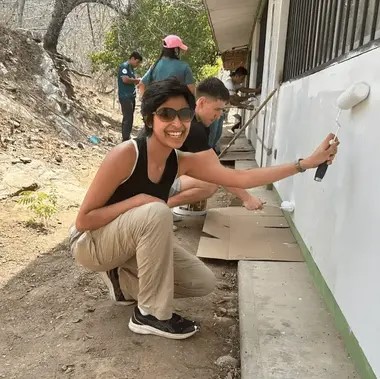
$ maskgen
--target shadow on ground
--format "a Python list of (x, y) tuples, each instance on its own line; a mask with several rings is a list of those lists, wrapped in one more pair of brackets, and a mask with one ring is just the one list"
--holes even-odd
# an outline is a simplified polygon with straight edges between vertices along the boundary
[[(210, 264), (219, 281), (218, 288), (213, 294), (201, 299), (177, 300), (176, 305), (178, 312), (201, 321), (202, 329), (199, 334), (185, 341), (174, 341), (152, 336), (142, 336), (131, 333), (127, 326), (133, 307), (117, 306), (108, 299), (106, 288), (97, 275), (76, 265), (69, 252), (68, 241), (64, 241), (53, 249), (41, 255), (7, 283), (0, 291), (1, 300), (0, 319), (0, 377), (21, 379), (82, 378), (175, 379), (200, 378), (239, 378), (238, 368), (215, 366), (216, 359), (223, 355), (231, 355), (238, 359), (238, 335), (237, 316), (225, 317), (222, 310), (227, 306), (236, 307), (235, 264), (220, 262)], [(203, 222), (199, 220), (192, 224), (182, 220), (177, 237), (186, 247), (195, 252)]]

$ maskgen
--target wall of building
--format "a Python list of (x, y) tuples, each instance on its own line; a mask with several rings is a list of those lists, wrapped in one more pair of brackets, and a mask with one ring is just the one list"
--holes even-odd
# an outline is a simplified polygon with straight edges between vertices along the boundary
[[(275, 186), (283, 200), (295, 201), (296, 209), (292, 217), (296, 226), (376, 375), (380, 378), (380, 356), (379, 352), (380, 328), (380, 257), (377, 236), (380, 225), (380, 203), (378, 199), (380, 192), (380, 159), (377, 154), (380, 149), (380, 71), (380, 48), (369, 51), (301, 79), (281, 84), (285, 49), (289, 0), (276, 1), (269, 0), (266, 44), (261, 103), (275, 87), (280, 89), (275, 96), (246, 131), (247, 138), (251, 140), (256, 148), (256, 162), (263, 166), (294, 161), (298, 158), (307, 156), (329, 132), (336, 132), (335, 119), (337, 115), (336, 98), (355, 81), (366, 81), (371, 87), (370, 97), (366, 101), (352, 109), (341, 113), (340, 150), (334, 165), (329, 168), (323, 182), (314, 182), (315, 169), (279, 182)], [(251, 47), (251, 77), (250, 86), (254, 86), (257, 61), (258, 36), (256, 32)]]
[(276, 116), (273, 120), (273, 147), (278, 157), (271, 162), (277, 164), (293, 161), (297, 158), (307, 156), (328, 133), (336, 129), (335, 120), (337, 113), (336, 98), (355, 81), (366, 81), (372, 88), (368, 99), (351, 110), (342, 111), (340, 118), (342, 127), (340, 133), (341, 147), (335, 163), (329, 168), (323, 181), (319, 184), (313, 180), (315, 169), (274, 184), (283, 200), (295, 201), (294, 222), (312, 255), (374, 371), (380, 378), (380, 356), (379, 351), (380, 329), (380, 252), (378, 239), (380, 224), (380, 203), (378, 199), (380, 192), (380, 122), (380, 47), (304, 78), (283, 84), (278, 94)]

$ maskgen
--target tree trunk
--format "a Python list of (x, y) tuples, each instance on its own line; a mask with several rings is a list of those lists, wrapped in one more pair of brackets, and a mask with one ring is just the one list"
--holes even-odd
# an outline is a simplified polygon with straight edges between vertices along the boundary
[(44, 48), (52, 53), (57, 53), (57, 47), (59, 36), (67, 16), (71, 11), (69, 5), (71, 5), (67, 0), (65, 1), (55, 0), (54, 8), (51, 19), (44, 37)]
[(90, 29), (92, 38), (93, 46), (96, 47), (96, 43), (94, 33), (92, 22), (90, 10), (89, 4), (87, 4), (86, 9), (87, 7), (87, 12), (89, 24)]
[(121, 9), (118, 5), (121, 1), (113, 0), (55, 0), (54, 8), (53, 13), (44, 38), (44, 48), (53, 54), (57, 54), (57, 46), (60, 34), (66, 18), (72, 10), (81, 4), (86, 3), (95, 3), (102, 4), (113, 9), (117, 12), (123, 15), (127, 16), (130, 12), (131, 4), (130, 0), (126, 9)]
[(111, 8), (117, 12), (127, 17), (131, 10), (131, 0), (129, 0), (126, 10), (120, 9), (120, 6), (115, 4), (120, 4), (120, 0), (55, 0), (53, 13), (44, 38), (44, 47), (50, 54), (54, 62), (62, 83), (65, 85), (67, 96), (72, 99), (75, 97), (74, 88), (72, 84), (67, 65), (68, 58), (64, 57), (57, 52), (57, 46), (60, 34), (66, 18), (74, 8), (84, 3), (95, 3), (102, 4)]
[(23, 17), (25, 4), (25, 0), (18, 0), (18, 6), (17, 19), (17, 23), (19, 28), (22, 28), (23, 24)]

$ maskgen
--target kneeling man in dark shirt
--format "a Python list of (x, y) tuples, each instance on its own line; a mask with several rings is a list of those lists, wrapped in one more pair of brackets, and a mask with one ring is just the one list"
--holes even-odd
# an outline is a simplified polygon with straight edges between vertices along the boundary
[[(216, 120), (220, 118), (225, 107), (228, 103), (230, 97), (229, 92), (221, 80), (213, 77), (206, 79), (199, 83), (196, 89), (196, 103), (195, 116), (192, 122), (188, 136), (180, 149), (181, 151), (195, 153), (204, 154), (206, 163), (211, 157), (218, 159), (216, 154), (213, 149), (209, 146), (209, 126)], [(168, 203), (169, 207), (173, 207), (198, 202), (206, 199), (212, 196), (218, 189), (217, 185), (199, 180), (185, 175), (176, 179), (172, 186)], [(241, 199), (246, 209), (251, 210), (262, 209), (263, 205), (262, 201), (244, 189), (229, 187), (225, 189)]]

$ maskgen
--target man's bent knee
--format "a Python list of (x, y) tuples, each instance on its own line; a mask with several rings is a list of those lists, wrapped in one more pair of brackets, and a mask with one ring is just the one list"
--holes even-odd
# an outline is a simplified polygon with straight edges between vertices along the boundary
[(207, 194), (207, 198), (208, 198), (214, 195), (216, 192), (218, 188), (219, 187), (215, 184), (211, 183), (206, 183), (205, 188), (205, 190)]

